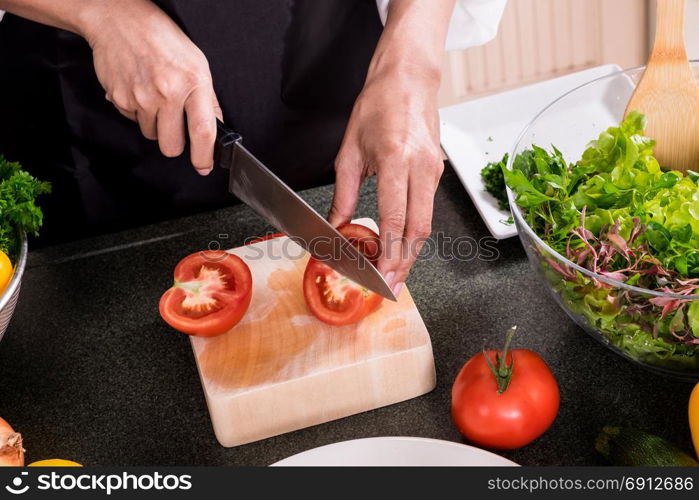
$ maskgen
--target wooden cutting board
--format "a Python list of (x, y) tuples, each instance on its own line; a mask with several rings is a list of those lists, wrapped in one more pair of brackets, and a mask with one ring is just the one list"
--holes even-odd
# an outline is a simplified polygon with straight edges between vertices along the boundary
[[(230, 250), (248, 263), (253, 276), (253, 293), (250, 308), (240, 323), (224, 335), (208, 339), (192, 337), (191, 342), (216, 436), (222, 445), (228, 447), (240, 445), (417, 397), (432, 390), (436, 382), (432, 349), (429, 335), (408, 290), (404, 288), (397, 303), (385, 300), (377, 311), (355, 325), (333, 327), (320, 322), (307, 311), (302, 292), (302, 277), (309, 256), (288, 238), (284, 237)], [(357, 221), (375, 227), (372, 220)]]

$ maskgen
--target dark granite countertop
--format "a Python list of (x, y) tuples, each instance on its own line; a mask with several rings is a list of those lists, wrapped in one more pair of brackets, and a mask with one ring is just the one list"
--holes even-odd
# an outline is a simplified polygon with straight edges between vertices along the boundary
[[(17, 310), (0, 348), (0, 414), (24, 434), (28, 461), (56, 457), (72, 459), (88, 465), (266, 465), (301, 451), (339, 441), (374, 436), (406, 435), (462, 441), (450, 419), (450, 390), (453, 379), (464, 362), (483, 347), (500, 347), (504, 331), (515, 323), (520, 327), (516, 345), (532, 349), (544, 356), (560, 382), (561, 410), (550, 431), (529, 446), (503, 455), (523, 465), (599, 465), (593, 446), (595, 435), (603, 425), (629, 423), (664, 436), (690, 451), (686, 404), (692, 385), (660, 377), (623, 360), (583, 332), (556, 306), (531, 270), (517, 237), (493, 245), (499, 254), (498, 259), (448, 260), (432, 258), (418, 261), (407, 283), (432, 337), (438, 380), (436, 390), (420, 398), (236, 448), (221, 448), (214, 436), (188, 338), (171, 330), (158, 315), (157, 302), (170, 283), (172, 270), (180, 258), (217, 240), (227, 247), (239, 246), (247, 236), (262, 234), (269, 228), (245, 206), (235, 207), (31, 252)], [(434, 230), (446, 236), (489, 237), (487, 230), (452, 170), (448, 168), (436, 197)], [(326, 186), (302, 193), (323, 214), (328, 208), (333, 188)], [(357, 216), (376, 216), (374, 182), (365, 184)]]

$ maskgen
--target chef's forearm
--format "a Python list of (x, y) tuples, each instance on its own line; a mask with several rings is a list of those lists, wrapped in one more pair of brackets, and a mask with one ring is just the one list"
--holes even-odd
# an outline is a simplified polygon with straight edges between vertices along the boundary
[(392, 0), (389, 9), (385, 28), (376, 50), (369, 69), (369, 79), (388, 73), (397, 73), (416, 77), (428, 84), (438, 87), (441, 76), (441, 66), (449, 24), (456, 0)]
[[(118, 8), (125, 12), (129, 9), (145, 8), (149, 10), (158, 8), (148, 0), (14, 0), (0, 0), (0, 10), (4, 10), (18, 16), (44, 24), (74, 32), (86, 38), (93, 32), (99, 29), (99, 25), (108, 17), (107, 13)], [(139, 11), (133, 14), (140, 15)]]

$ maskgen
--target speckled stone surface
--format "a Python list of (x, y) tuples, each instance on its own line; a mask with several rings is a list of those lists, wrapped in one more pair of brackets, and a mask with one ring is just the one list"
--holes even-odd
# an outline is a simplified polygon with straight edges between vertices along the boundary
[[(32, 252), (15, 316), (0, 347), (0, 414), (24, 434), (28, 461), (56, 457), (72, 459), (88, 465), (266, 465), (299, 452), (338, 441), (375, 436), (403, 435), (462, 441), (450, 420), (450, 392), (452, 381), (465, 360), (484, 347), (500, 347), (505, 329), (514, 324), (520, 326), (516, 346), (532, 349), (544, 357), (556, 375), (561, 389), (561, 411), (546, 435), (523, 449), (502, 454), (523, 465), (593, 465), (601, 463), (593, 448), (594, 437), (603, 425), (629, 423), (661, 435), (690, 451), (686, 404), (692, 385), (660, 377), (621, 359), (580, 330), (553, 302), (530, 269), (518, 238), (493, 244), (499, 255), (496, 260), (449, 260), (430, 258), (418, 261), (407, 283), (432, 337), (439, 383), (432, 393), (410, 401), (232, 449), (221, 448), (214, 437), (188, 339), (169, 328), (159, 317), (157, 306), (160, 295), (170, 284), (173, 268), (180, 258), (219, 240), (224, 247), (236, 247), (248, 236), (262, 234), (269, 228), (246, 207), (236, 207)], [(452, 170), (448, 167), (436, 197), (434, 231), (450, 237), (487, 238), (487, 230)], [(327, 210), (333, 189), (328, 186), (304, 192), (303, 196), (322, 213)], [(374, 182), (365, 185), (357, 215), (376, 217)]]

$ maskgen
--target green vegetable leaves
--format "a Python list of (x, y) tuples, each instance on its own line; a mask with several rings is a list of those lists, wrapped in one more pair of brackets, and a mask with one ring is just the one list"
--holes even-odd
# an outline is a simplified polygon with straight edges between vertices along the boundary
[[(515, 194), (516, 201), (529, 225), (547, 244), (561, 255), (599, 275), (642, 288), (669, 292), (689, 297), (699, 289), (699, 174), (693, 172), (663, 171), (653, 155), (655, 141), (642, 135), (646, 117), (633, 111), (619, 127), (610, 127), (589, 143), (580, 160), (574, 164), (567, 164), (560, 151), (553, 147), (548, 151), (534, 145), (513, 160), (513, 170), (504, 172), (505, 181)], [(656, 361), (671, 360), (699, 365), (699, 301), (633, 294), (578, 273), (568, 273), (545, 256), (542, 260), (546, 275), (570, 308), (587, 319), (593, 327), (603, 331), (614, 344), (640, 357)]]
[(492, 162), (487, 165), (481, 170), (481, 174), (486, 190), (497, 199), (499, 208), (503, 210), (510, 210), (509, 201), (507, 197), (504, 177), (502, 172), (506, 170), (506, 166), (508, 159), (508, 154), (505, 154), (500, 162)]
[(699, 276), (699, 226), (699, 190), (693, 178), (676, 171), (663, 172), (653, 154), (654, 141), (642, 135), (645, 119), (640, 113), (632, 112), (619, 127), (611, 127), (601, 133), (597, 140), (591, 141), (578, 164), (567, 165), (560, 152), (554, 147), (552, 154), (536, 146), (520, 154), (513, 163), (513, 170), (505, 173), (506, 182), (517, 195), (517, 202), (526, 212), (525, 216), (529, 225), (560, 253), (568, 247), (571, 233), (579, 224), (583, 210), (586, 212), (585, 227), (597, 236), (606, 227), (618, 223), (622, 234), (634, 225), (633, 220), (638, 218), (645, 229), (637, 244), (650, 244), (653, 255), (662, 265), (687, 277)]
[(50, 192), (50, 183), (39, 181), (28, 173), (22, 170), (19, 163), (6, 161), (4, 157), (0, 154), (0, 249), (9, 255), (13, 261), (16, 256), (18, 249), (18, 231), (24, 231), (29, 234), (36, 234), (43, 223), (43, 215), (41, 209), (34, 203), (37, 196)]
[(663, 225), (651, 220), (648, 225), (648, 228), (645, 233), (645, 238), (656, 252), (661, 252), (667, 249), (673, 236), (670, 233)]
[(537, 206), (548, 200), (553, 200), (553, 198), (547, 196), (534, 186), (532, 182), (526, 177), (522, 171), (518, 170), (506, 171), (505, 176), (507, 180), (507, 184), (517, 195), (517, 201), (520, 206), (527, 208)]
[(694, 301), (690, 304), (688, 308), (687, 317), (690, 328), (694, 337), (699, 339), (699, 302)]

